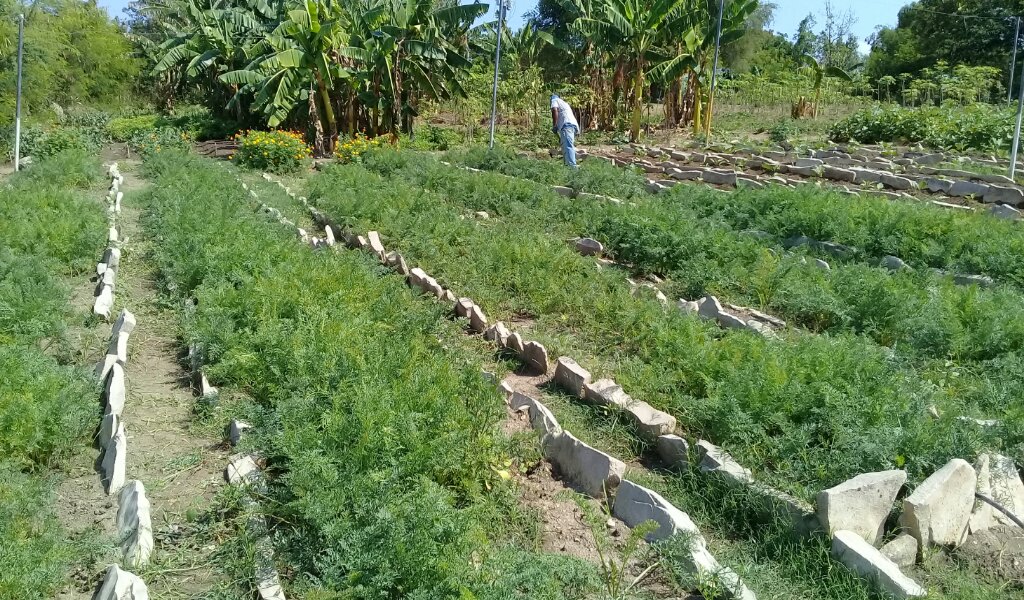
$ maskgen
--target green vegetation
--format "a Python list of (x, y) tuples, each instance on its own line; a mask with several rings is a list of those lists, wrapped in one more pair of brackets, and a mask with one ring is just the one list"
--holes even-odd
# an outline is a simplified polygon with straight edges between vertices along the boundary
[(66, 276), (84, 272), (100, 254), (106, 228), (101, 208), (82, 194), (99, 174), (99, 164), (79, 154), (62, 154), (10, 179), (0, 191), (0, 372), (3, 376), (0, 388), (0, 503), (0, 562), (5, 566), (0, 576), (0, 597), (50, 599), (65, 580), (67, 567), (79, 555), (76, 546), (65, 538), (53, 514), (52, 473), (95, 427), (94, 411), (99, 392), (93, 378), (83, 370), (64, 364), (71, 353), (63, 334), (71, 313)]
[(875, 107), (861, 110), (832, 126), (828, 134), (832, 140), (840, 142), (855, 141), (863, 143), (894, 142), (909, 144), (921, 143), (929, 147), (941, 149), (988, 151), (1007, 150), (1012, 140), (1015, 110), (982, 104), (974, 104), (966, 106), (951, 106), (911, 109), (895, 106)]
[(480, 357), (460, 349), (458, 329), (441, 318), (444, 307), (417, 301), (398, 278), (382, 278), (367, 257), (352, 253), (314, 253), (287, 231), (255, 214), (247, 194), (224, 167), (175, 152), (151, 156), (145, 167), (154, 184), (146, 196), (146, 225), (164, 236), (155, 254), (169, 300), (198, 299), (195, 310), (181, 313), (184, 341), (201, 346), (213, 380), (247, 393), (257, 436), (251, 443), (268, 457), (272, 489), (263, 505), (275, 527), (275, 546), (296, 575), (290, 589), (297, 596), (314, 589), (353, 598), (406, 597), (504, 598), (514, 593), (543, 599), (588, 598), (600, 584), (593, 567), (570, 558), (535, 553), (529, 516), (522, 514), (499, 471), (509, 458), (522, 459), (522, 449), (499, 432), (504, 406), (493, 385), (480, 376)]
[(273, 131), (267, 132), (255, 131), (236, 136), (239, 145), (234, 157), (235, 162), (245, 167), (278, 173), (294, 172), (300, 169), (310, 154), (310, 148), (305, 144), (300, 133), (284, 131)]

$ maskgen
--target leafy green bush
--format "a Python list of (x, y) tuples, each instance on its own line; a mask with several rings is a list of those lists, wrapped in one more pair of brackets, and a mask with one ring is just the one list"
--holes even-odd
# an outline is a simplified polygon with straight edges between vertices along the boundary
[(275, 130), (273, 131), (251, 131), (235, 136), (239, 146), (233, 158), (236, 163), (242, 166), (258, 170), (276, 173), (292, 173), (300, 170), (305, 160), (311, 156), (311, 149), (305, 142), (301, 133), (291, 131)]
[(769, 140), (777, 144), (787, 142), (796, 133), (796, 129), (794, 125), (793, 119), (787, 119), (783, 118), (776, 122), (768, 131)]
[(235, 134), (242, 128), (237, 121), (214, 116), (208, 108), (196, 105), (187, 105), (178, 107), (169, 115), (164, 118), (167, 124), (185, 131), (194, 140), (199, 141), (228, 139)]
[(894, 105), (878, 106), (861, 110), (834, 125), (829, 133), (831, 139), (838, 142), (855, 141), (872, 144), (880, 142), (919, 143), (932, 147), (943, 149), (993, 151), (1007, 148), (1012, 139), (1013, 127), (1013, 112), (1005, 108), (986, 104), (973, 104), (966, 106), (955, 106), (908, 108)]
[(143, 134), (156, 129), (160, 120), (160, 116), (151, 114), (131, 117), (119, 117), (111, 120), (107, 126), (107, 131), (113, 140), (119, 142), (127, 142)]
[(175, 127), (168, 127), (164, 126), (151, 130), (139, 130), (128, 143), (129, 147), (144, 157), (162, 152), (188, 150), (192, 145), (192, 140), (187, 133)]

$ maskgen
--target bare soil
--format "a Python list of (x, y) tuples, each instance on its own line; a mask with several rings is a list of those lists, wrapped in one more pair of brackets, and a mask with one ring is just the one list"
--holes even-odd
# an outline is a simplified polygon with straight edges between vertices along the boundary
[(956, 550), (957, 554), (965, 558), (973, 565), (983, 572), (1004, 581), (1012, 582), (1019, 587), (1024, 588), (1024, 529), (1008, 526), (1001, 526), (970, 535), (965, 544)]

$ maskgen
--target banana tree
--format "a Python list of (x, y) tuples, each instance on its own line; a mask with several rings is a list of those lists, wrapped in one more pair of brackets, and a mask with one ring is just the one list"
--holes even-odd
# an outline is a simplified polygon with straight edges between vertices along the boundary
[(812, 114), (812, 118), (817, 118), (822, 85), (826, 77), (835, 77), (850, 82), (854, 81), (852, 75), (846, 71), (833, 65), (826, 65), (811, 54), (806, 53), (799, 56), (799, 62), (807, 69), (811, 72), (813, 78), (814, 104)]
[[(223, 82), (242, 86), (230, 102), (238, 103), (244, 94), (255, 93), (253, 105), (263, 111), (269, 126), (275, 127), (283, 123), (296, 108), (304, 102), (315, 108), (321, 129), (326, 133), (326, 138), (317, 140), (316, 149), (319, 154), (332, 154), (338, 131), (331, 94), (335, 80), (349, 77), (348, 71), (333, 61), (332, 52), (344, 43), (347, 35), (342, 25), (343, 14), (339, 4), (326, 0), (306, 0), (302, 7), (288, 11), (287, 16), (272, 32), (248, 49), (252, 60), (245, 68), (223, 74), (220, 78)], [(309, 100), (310, 89), (316, 95)]]

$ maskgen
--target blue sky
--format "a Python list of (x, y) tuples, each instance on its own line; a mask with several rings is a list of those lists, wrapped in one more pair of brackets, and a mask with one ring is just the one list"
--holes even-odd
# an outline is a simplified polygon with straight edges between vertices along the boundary
[[(895, 25), (898, 9), (910, 2), (906, 0), (833, 0), (833, 5), (840, 13), (850, 9), (857, 20), (854, 26), (854, 32), (862, 42), (875, 30), (878, 25)], [(795, 31), (800, 20), (809, 13), (816, 14), (819, 25), (824, 21), (822, 0), (774, 0), (777, 7), (771, 28), (790, 37)], [(512, 9), (510, 13), (510, 25), (514, 28), (520, 26), (523, 21), (522, 15), (536, 8), (536, 0), (512, 0)], [(99, 4), (104, 7), (114, 16), (118, 16), (130, 0), (99, 0)], [(862, 50), (867, 50), (866, 46), (862, 43)], [(496, 6), (496, 0), (490, 2)]]

